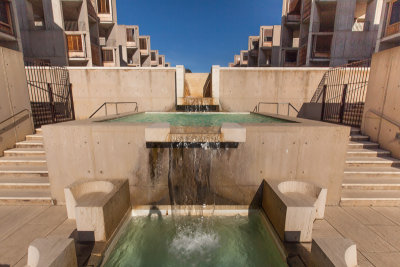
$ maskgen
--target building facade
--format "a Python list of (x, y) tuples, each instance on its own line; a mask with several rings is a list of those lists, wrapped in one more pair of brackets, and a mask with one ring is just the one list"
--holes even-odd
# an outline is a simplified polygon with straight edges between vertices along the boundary
[(384, 0), (383, 3), (381, 17), (381, 21), (378, 33), (378, 37), (375, 51), (377, 52), (392, 48), (400, 45), (400, 0)]
[[(22, 48), (25, 60), (32, 61), (38, 60), (52, 65), (65, 66), (104, 66), (108, 67), (129, 66), (135, 67), (150, 66), (146, 60), (142, 60), (139, 47), (140, 39), (138, 25), (117, 25), (117, 17), (116, 0), (79, 0), (75, 1), (57, 0), (21, 0), (15, 2), (19, 20), (19, 27), (21, 32)], [(150, 49), (150, 36), (148, 38), (146, 51)]]
[(21, 51), (21, 40), (19, 27), (19, 23), (17, 17), (17, 10), (14, 2), (7, 0), (0, 0), (0, 47), (5, 47), (17, 51)]

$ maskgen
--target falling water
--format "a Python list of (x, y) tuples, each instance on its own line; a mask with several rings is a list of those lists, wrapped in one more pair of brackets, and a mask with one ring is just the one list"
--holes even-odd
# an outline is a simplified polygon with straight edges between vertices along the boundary
[(189, 147), (192, 143), (180, 143), (175, 147), (169, 149), (169, 164), (168, 181), (170, 198), (173, 214), (180, 215), (195, 215), (202, 216), (205, 208), (212, 213), (215, 207), (215, 192), (212, 191), (210, 185), (212, 161), (215, 156), (219, 153), (217, 149), (210, 149), (210, 143), (206, 142), (195, 148)]

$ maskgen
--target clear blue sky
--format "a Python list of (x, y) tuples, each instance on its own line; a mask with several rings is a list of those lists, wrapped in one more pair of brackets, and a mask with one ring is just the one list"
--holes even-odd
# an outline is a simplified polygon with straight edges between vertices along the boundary
[(259, 35), (259, 26), (264, 25), (279, 25), (281, 20), (282, 0), (249, 0), (245, 1), (233, 0), (117, 0), (117, 8), (118, 24), (139, 25), (139, 34), (151, 36), (151, 48), (159, 50), (161, 54), (166, 55), (166, 61), (174, 65), (183, 65), (195, 72), (209, 72), (212, 65), (227, 66), (228, 62), (233, 62), (233, 54), (238, 54), (240, 50), (247, 49), (248, 35)]

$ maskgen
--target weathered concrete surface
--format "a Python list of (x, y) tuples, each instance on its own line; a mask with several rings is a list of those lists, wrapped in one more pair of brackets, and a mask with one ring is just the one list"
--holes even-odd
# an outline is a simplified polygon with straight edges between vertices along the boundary
[(32, 119), (29, 114), (31, 111), (29, 96), (26, 79), (24, 65), (22, 57), (22, 53), (9, 49), (0, 47), (0, 121), (5, 120), (24, 110), (28, 110), (10, 120), (7, 121), (0, 125), (0, 156), (3, 155), (3, 151), (13, 147), (16, 142), (24, 140), (26, 135), (33, 133), (33, 124)]
[[(311, 99), (317, 88), (327, 68), (219, 68), (219, 99), (221, 107), (223, 111), (252, 111), (259, 102), (277, 102), (281, 103), (290, 102), (294, 107), (300, 111), (304, 103), (308, 103)], [(267, 112), (276, 113), (276, 105), (264, 105), (260, 108), (260, 112)], [(311, 116), (320, 117), (321, 109), (320, 108), (311, 110)], [(287, 115), (287, 106), (280, 108), (280, 114)], [(292, 109), (289, 116), (298, 116)], [(214, 85), (215, 76), (213, 71), (213, 91), (215, 90)]]
[(396, 134), (400, 134), (400, 103), (399, 105), (400, 93), (399, 73), (400, 63), (400, 48), (396, 47), (373, 55), (371, 68), (362, 122), (362, 132), (370, 137), (372, 141), (379, 143), (382, 148), (390, 151), (395, 158), (400, 158), (400, 137), (396, 139)]
[(209, 75), (209, 73), (186, 73), (185, 76), (185, 97), (191, 96), (192, 97), (203, 97), (203, 89)]
[(340, 238), (315, 238), (312, 242), (312, 246), (311, 250), (312, 256), (312, 266), (317, 267), (321, 266), (340, 267), (354, 267), (358, 266), (357, 261), (357, 251), (356, 244), (352, 241), (348, 239)]
[[(220, 196), (234, 203), (245, 204), (251, 203), (263, 179), (309, 181), (328, 189), (327, 205), (336, 205), (339, 201), (348, 139), (350, 128), (341, 126), (300, 119), (295, 119), (298, 123), (244, 124), (239, 124), (246, 128), (246, 143), (241, 143), (237, 149), (221, 149), (212, 155), (210, 187)], [(63, 188), (81, 178), (94, 179), (129, 179), (132, 204), (137, 205), (156, 203), (160, 204), (169, 203), (168, 186), (169, 148), (146, 148), (145, 128), (152, 124), (134, 124), (118, 122), (113, 123), (85, 121), (77, 121), (44, 126), (43, 131), (52, 197), (61, 203), (64, 202)]]
[[(120, 101), (125, 102), (134, 101), (138, 102), (139, 111), (171, 111), (175, 106), (175, 68), (69, 68), (73, 94), (76, 119), (86, 119), (98, 108), (105, 102), (116, 102)], [(118, 108), (119, 113), (133, 111), (134, 106), (130, 104), (120, 104)], [(96, 115), (101, 116), (105, 116), (105, 110), (103, 109)], [(115, 114), (115, 110), (112, 106), (108, 114)]]

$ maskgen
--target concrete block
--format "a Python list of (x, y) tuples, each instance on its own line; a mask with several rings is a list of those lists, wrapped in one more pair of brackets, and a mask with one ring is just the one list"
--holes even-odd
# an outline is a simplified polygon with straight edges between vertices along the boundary
[(78, 233), (80, 241), (107, 241), (111, 236), (130, 207), (129, 183), (128, 180), (85, 180), (76, 182), (64, 189), (68, 218), (71, 219), (76, 219)]
[(262, 205), (264, 210), (281, 239), (288, 242), (312, 242), (312, 233), (313, 223), (315, 219), (323, 219), (327, 194), (327, 189), (322, 188), (308, 182), (298, 181), (275, 181), (271, 180), (264, 183), (263, 198)]
[(184, 97), (184, 85), (185, 73), (185, 69), (183, 65), (177, 65), (176, 68), (176, 96), (177, 98), (182, 97)]
[(47, 237), (45, 238), (39, 238), (34, 240), (30, 245), (28, 249), (28, 257), (27, 266), (32, 267), (78, 267), (75, 247), (74, 240), (70, 238), (54, 237)]
[(221, 129), (221, 134), (222, 132), (224, 142), (246, 142), (246, 128), (239, 125), (240, 124), (234, 123), (223, 123)]
[(145, 128), (145, 138), (146, 142), (166, 142), (170, 133), (170, 124), (168, 123), (155, 123)]
[(311, 255), (312, 261), (311, 265), (316, 267), (320, 266), (333, 267), (352, 267), (357, 266), (357, 253), (356, 244), (352, 241), (348, 239), (340, 238), (316, 238), (312, 240)]

